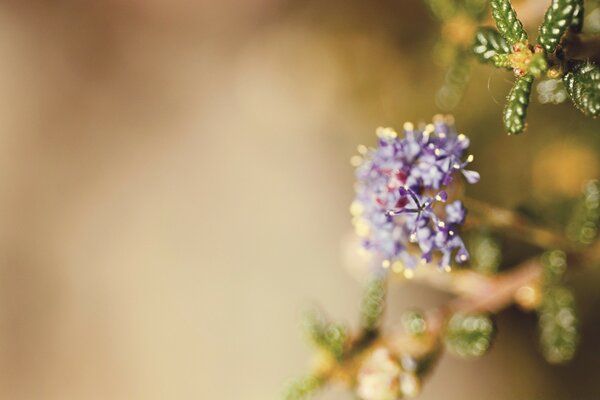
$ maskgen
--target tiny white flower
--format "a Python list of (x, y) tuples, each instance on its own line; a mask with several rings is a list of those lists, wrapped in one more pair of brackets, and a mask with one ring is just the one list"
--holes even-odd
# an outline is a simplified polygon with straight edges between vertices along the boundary
[(399, 363), (393, 358), (388, 349), (384, 348), (378, 348), (365, 360), (358, 374), (358, 380), (357, 393), (360, 398), (364, 400), (395, 400), (399, 398), (400, 386), (400, 380), (399, 380), (401, 369)]

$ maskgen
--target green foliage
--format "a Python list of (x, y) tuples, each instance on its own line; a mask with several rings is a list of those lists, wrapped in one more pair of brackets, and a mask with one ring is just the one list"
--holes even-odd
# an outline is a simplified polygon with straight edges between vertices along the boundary
[(525, 128), (525, 122), (527, 110), (529, 103), (530, 95), (533, 82), (533, 78), (530, 74), (522, 77), (517, 78), (507, 98), (507, 101), (504, 110), (503, 118), (504, 126), (508, 134), (520, 134)]
[(543, 355), (548, 362), (556, 364), (566, 362), (572, 359), (574, 355), (579, 341), (578, 326), (578, 321), (575, 308), (575, 303), (574, 298), (571, 292), (565, 288), (560, 286), (554, 286), (545, 293), (543, 302), (538, 311), (539, 319), (539, 324), (540, 344)]
[(582, 31), (584, 18), (584, 0), (577, 0), (573, 14), (571, 25), (570, 27), (572, 31), (578, 33)]
[[(474, 23), (481, 22), (486, 15), (488, 0), (425, 0), (432, 12), (442, 24), (442, 37), (437, 46), (436, 59), (442, 62), (447, 69), (443, 84), (436, 93), (436, 106), (445, 111), (449, 111), (456, 107), (462, 98), (470, 80), (471, 72), (471, 45), (469, 36)], [(440, 54), (439, 49), (443, 49), (444, 55)]]
[(327, 351), (338, 360), (343, 359), (345, 347), (348, 337), (347, 328), (339, 324), (330, 323), (318, 312), (314, 310), (306, 314), (304, 322), (305, 331), (310, 340), (316, 345)]
[(543, 300), (538, 310), (539, 324), (540, 345), (543, 355), (549, 363), (562, 363), (570, 360), (574, 355), (578, 342), (577, 318), (574, 298), (570, 291), (559, 284), (567, 268), (567, 257), (564, 251), (558, 250), (544, 252), (541, 259), (543, 270), (542, 278)]
[(481, 27), (476, 31), (475, 40), (473, 47), (473, 51), (480, 61), (484, 63), (492, 63), (498, 67), (509, 67), (510, 63), (507, 56), (510, 52), (510, 47), (506, 41), (496, 29), (489, 27)]
[(546, 251), (542, 256), (542, 262), (543, 270), (542, 281), (544, 288), (548, 288), (559, 283), (561, 280), (567, 267), (567, 260), (565, 252), (557, 250)]
[(368, 331), (375, 331), (378, 327), (384, 310), (386, 289), (385, 280), (381, 278), (374, 278), (368, 282), (362, 301), (361, 308), (361, 319), (363, 327)]
[(470, 61), (464, 52), (457, 52), (457, 53), (445, 76), (444, 84), (438, 91), (436, 95), (436, 102), (439, 107), (444, 110), (451, 110), (458, 104), (468, 84), (470, 76), (471, 68)]
[(589, 181), (584, 189), (583, 194), (574, 208), (572, 215), (567, 226), (567, 235), (570, 240), (582, 245), (590, 245), (596, 239), (598, 232), (598, 225), (600, 218), (600, 183), (596, 180)]
[(303, 377), (298, 378), (290, 382), (284, 390), (282, 399), (286, 400), (301, 400), (310, 398), (324, 383), (322, 379), (313, 375), (308, 375)]
[(574, 13), (580, 0), (552, 0), (552, 2), (545, 14), (544, 19), (540, 27), (538, 41), (547, 53), (554, 53), (562, 37), (571, 24)]
[(471, 268), (476, 271), (488, 275), (496, 273), (501, 262), (502, 256), (501, 247), (497, 240), (489, 234), (482, 232), (470, 236), (468, 241), (469, 251), (471, 256), (470, 260)]
[[(508, 97), (503, 116), (504, 127), (509, 134), (520, 134), (526, 127), (525, 120), (533, 81), (532, 77), (541, 78), (556, 61), (548, 58), (547, 54), (555, 53), (558, 45), (568, 29), (578, 32), (582, 30), (583, 16), (583, 0), (553, 0), (545, 14), (543, 22), (540, 27), (538, 41), (540, 46), (532, 47), (527, 44), (527, 35), (513, 8), (510, 0), (489, 0), (498, 31), (484, 27), (477, 30), (473, 47), (473, 51), (481, 62), (488, 63), (500, 68), (512, 68), (518, 77)], [(573, 70), (564, 75), (563, 80), (568, 93), (576, 107), (586, 114), (594, 117), (600, 114), (600, 71), (596, 65), (589, 62), (582, 65), (576, 65)], [(557, 66), (554, 76), (561, 76), (560, 66)], [(562, 53), (556, 57), (564, 57)]]
[(517, 43), (521, 43), (527, 41), (527, 35), (520, 20), (518, 18), (510, 0), (490, 0), (490, 5), (492, 10), (492, 14), (499, 32), (510, 45)]
[(491, 346), (495, 329), (492, 320), (485, 314), (474, 315), (454, 314), (447, 323), (444, 334), (444, 341), (447, 349), (456, 355), (463, 357), (479, 357), (486, 353)]
[(528, 68), (528, 73), (534, 77), (539, 78), (543, 73), (547, 71), (548, 67), (548, 63), (544, 55), (540, 53), (537, 53), (532, 56)]
[(571, 71), (564, 75), (563, 80), (568, 93), (574, 105), (587, 116), (597, 117), (600, 113), (600, 67), (590, 62), (582, 63), (573, 68)]
[(422, 312), (415, 310), (411, 310), (403, 313), (401, 318), (403, 327), (406, 332), (414, 336), (420, 336), (424, 335), (427, 331), (427, 326), (425, 318)]

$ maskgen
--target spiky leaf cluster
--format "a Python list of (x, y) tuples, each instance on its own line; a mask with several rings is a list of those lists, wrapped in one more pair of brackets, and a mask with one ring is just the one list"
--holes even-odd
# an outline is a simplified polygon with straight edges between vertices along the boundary
[(503, 115), (504, 129), (509, 134), (517, 134), (525, 131), (527, 111), (533, 79), (543, 77), (548, 71), (548, 78), (558, 78), (562, 76), (568, 93), (576, 107), (586, 115), (594, 117), (600, 115), (600, 69), (594, 63), (567, 59), (568, 53), (558, 48), (565, 41), (565, 37), (581, 31), (584, 17), (584, 7), (583, 0), (553, 0), (546, 12), (542, 23), (539, 28), (538, 45), (532, 46), (510, 0), (490, 0), (492, 14), (497, 30), (487, 27), (479, 28), (475, 34), (473, 51), (481, 62), (492, 64), (496, 67), (512, 69), (517, 78), (508, 96)]
[(343, 357), (345, 346), (348, 336), (347, 328), (339, 324), (328, 322), (320, 313), (315, 310), (309, 312), (305, 315), (304, 324), (305, 331), (308, 337), (314, 344), (330, 353), (335, 359), (339, 360)]
[(402, 324), (405, 331), (410, 334), (414, 336), (420, 336), (424, 335), (427, 331), (427, 326), (426, 322), (425, 317), (421, 311), (415, 310), (405, 311), (402, 315)]
[(300, 400), (307, 399), (313, 395), (323, 384), (323, 380), (318, 377), (314, 375), (308, 375), (296, 379), (290, 382), (284, 390), (282, 398), (285, 400)]
[(469, 237), (468, 242), (468, 248), (471, 255), (471, 268), (476, 271), (486, 275), (491, 275), (497, 272), (502, 259), (502, 249), (496, 238), (486, 232), (479, 232)]
[(504, 126), (508, 134), (517, 134), (522, 132), (525, 128), (525, 121), (532, 87), (534, 78), (530, 74), (523, 77), (517, 78), (508, 96), (504, 110), (503, 117)]
[(454, 354), (463, 357), (476, 357), (481, 356), (486, 353), (491, 346), (495, 329), (492, 321), (487, 315), (481, 314), (476, 315), (454, 314), (449, 320), (445, 329), (444, 342), (448, 350)]
[(574, 355), (579, 341), (578, 326), (578, 321), (575, 308), (575, 303), (574, 298), (571, 292), (565, 288), (560, 286), (556, 286), (545, 292), (543, 304), (538, 311), (539, 319), (540, 344), (542, 353), (547, 361), (551, 363), (563, 363), (572, 359)]
[(385, 283), (385, 279), (377, 277), (369, 281), (365, 290), (365, 293), (362, 300), (361, 309), (361, 318), (363, 327), (368, 331), (374, 331), (378, 328), (380, 320), (384, 310), (385, 302), (385, 294), (386, 290)]
[(542, 260), (543, 272), (542, 276), (543, 280), (542, 282), (544, 289), (551, 289), (555, 285), (559, 284), (567, 267), (567, 261), (566, 254), (560, 250), (552, 250), (545, 252), (542, 256)]
[(484, 63), (491, 63), (498, 67), (505, 68), (510, 67), (510, 62), (507, 55), (511, 52), (510, 47), (507, 42), (498, 31), (490, 27), (481, 27), (476, 31), (475, 40), (473, 51), (480, 61)]
[(596, 65), (590, 62), (581, 63), (575, 67), (563, 77), (563, 81), (570, 97), (575, 107), (588, 116), (597, 117), (600, 113), (600, 68)]
[(450, 110), (458, 105), (470, 81), (472, 60), (470, 56), (471, 37), (476, 25), (485, 19), (487, 10), (488, 0), (424, 0), (433, 15), (442, 25), (441, 36), (435, 50), (436, 58), (446, 69), (443, 84), (436, 94), (436, 105), (444, 110)]
[(493, 18), (500, 33), (510, 45), (525, 42), (528, 38), (526, 33), (520, 20), (519, 20), (510, 0), (491, 0), (490, 3)]
[(592, 180), (586, 184), (581, 197), (575, 207), (572, 215), (567, 226), (567, 235), (570, 240), (582, 245), (589, 245), (596, 239), (598, 232), (598, 224), (600, 221), (600, 183), (596, 180)]
[(544, 253), (541, 260), (543, 269), (542, 280), (543, 299), (538, 311), (539, 344), (543, 355), (548, 362), (557, 364), (567, 362), (573, 358), (579, 341), (578, 324), (574, 298), (571, 292), (560, 283), (567, 268), (567, 256), (562, 250), (552, 250)]
[(584, 1), (580, 0), (576, 2), (570, 27), (573, 32), (578, 33), (582, 31), (584, 18)]
[(545, 13), (544, 20), (540, 27), (538, 41), (547, 53), (554, 53), (562, 37), (570, 26), (572, 22), (574, 14), (581, 2), (580, 0), (553, 0), (550, 6)]

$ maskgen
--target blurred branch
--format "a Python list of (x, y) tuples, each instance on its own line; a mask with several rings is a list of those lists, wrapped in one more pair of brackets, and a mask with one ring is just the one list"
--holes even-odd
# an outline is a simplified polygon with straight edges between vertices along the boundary
[(434, 288), (457, 296), (444, 309), (452, 313), (459, 312), (471, 313), (476, 312), (489, 312), (496, 313), (513, 303), (515, 291), (524, 286), (533, 283), (540, 277), (541, 269), (539, 258), (535, 257), (503, 273), (496, 275), (486, 275), (470, 270), (455, 270), (448, 272), (444, 271), (433, 265), (425, 265), (416, 269), (414, 275), (411, 280)]
[(474, 214), (471, 221), (467, 221), (469, 225), (480, 224), (486, 225), (506, 232), (511, 235), (515, 236), (524, 241), (543, 248), (562, 248), (566, 250), (572, 249), (573, 245), (563, 236), (552, 231), (532, 224), (525, 218), (516, 212), (485, 203), (481, 201), (470, 198), (465, 198), (464, 201), (468, 209)]
[(518, 266), (505, 273), (490, 277), (478, 277), (479, 281), (477, 285), (473, 285), (471, 291), (450, 303), (451, 312), (472, 313), (487, 312), (496, 313), (513, 304), (515, 300), (515, 295), (518, 290), (523, 287), (537, 282), (541, 276), (542, 272), (542, 266), (538, 257), (526, 261)]

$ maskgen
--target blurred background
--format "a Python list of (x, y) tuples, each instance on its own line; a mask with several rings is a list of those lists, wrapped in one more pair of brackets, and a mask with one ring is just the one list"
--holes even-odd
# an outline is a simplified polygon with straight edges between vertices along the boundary
[[(307, 370), (311, 354), (299, 331), (300, 311), (309, 304), (321, 304), (331, 316), (356, 324), (360, 286), (348, 270), (349, 205), (353, 196), (353, 169), (348, 162), (359, 144), (373, 144), (375, 127), (429, 120), (439, 109), (434, 96), (444, 80), (445, 69), (435, 53), (441, 30), (419, 0), (246, 0), (242, 1), (178, 0), (4, 0), (0, 2), (0, 390), (1, 399), (277, 399), (284, 381)], [(469, 135), (482, 180), (469, 194), (508, 208), (527, 203), (544, 207), (579, 194), (583, 181), (599, 175), (600, 124), (582, 116), (569, 104), (543, 105), (533, 100), (527, 134), (508, 138), (501, 129), (501, 111), (512, 77), (501, 71), (474, 65), (473, 78), (455, 114), (459, 130)], [(424, 387), (422, 399), (593, 399), (600, 393), (599, 371), (600, 271), (592, 270), (573, 277), (582, 323), (582, 349), (568, 367), (548, 367), (536, 350), (535, 316), (509, 310), (498, 317), (500, 334), (493, 350), (483, 359), (470, 362), (445, 357)], [(435, 305), (446, 298), (423, 288), (404, 286), (393, 289), (390, 320), (406, 307)], [(321, 399), (351, 399), (345, 391), (334, 388), (323, 393)]]

